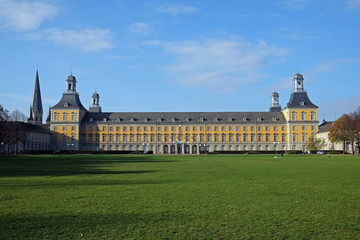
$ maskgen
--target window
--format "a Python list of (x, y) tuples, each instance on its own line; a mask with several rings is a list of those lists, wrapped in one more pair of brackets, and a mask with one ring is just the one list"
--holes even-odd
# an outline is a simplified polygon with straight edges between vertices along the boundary
[(244, 134), (243, 137), (243, 142), (247, 142), (248, 141), (247, 134)]
[(222, 134), (221, 139), (222, 142), (226, 142), (226, 135), (224, 134)]
[(221, 129), (221, 131), (224, 131), (222, 132), (226, 131), (226, 127), (224, 126), (222, 126)]
[(197, 131), (197, 127), (194, 126), (193, 129), (193, 131)]
[(122, 148), (123, 151), (127, 150), (126, 149), (126, 145), (123, 145)]
[(240, 134), (236, 134), (236, 142), (240, 142)]
[(292, 130), (295, 131), (296, 131), (296, 126), (292, 126)]
[(229, 134), (229, 142), (233, 142), (233, 134)]
[(162, 138), (161, 140), (161, 134), (158, 134), (157, 137), (157, 142), (161, 142)]
[(302, 142), (305, 143), (306, 141), (306, 133), (303, 133), (302, 136)]
[(173, 125), (171, 128), (172, 133), (173, 132), (175, 132), (175, 127)]
[(292, 137), (292, 140), (294, 143), (297, 142), (297, 135), (295, 132)]
[(315, 120), (315, 112), (312, 111), (310, 114), (310, 120), (313, 121)]
[(134, 142), (134, 135), (132, 134), (130, 134), (130, 141), (131, 143)]
[(154, 142), (154, 134), (151, 134), (150, 137), (150, 142)]
[(120, 140), (120, 134), (116, 134), (116, 142), (118, 142), (119, 144)]
[[(135, 131), (139, 131), (137, 132), (141, 131), (141, 127), (137, 127), (137, 130)], [(111, 130), (110, 129), (110, 131), (111, 131)]]
[(120, 127), (116, 127), (116, 131), (119, 132), (120, 131)]
[(269, 126), (266, 126), (265, 129), (265, 131), (269, 131)]
[(258, 131), (262, 131), (262, 127), (260, 126), (258, 126)]
[(232, 145), (230, 145), (228, 149), (230, 150), (228, 151), (232, 151)]
[(171, 142), (173, 142), (174, 143), (176, 138), (175, 134), (171, 134)]
[(109, 145), (108, 147), (108, 151), (109, 149), (111, 152), (112, 148), (112, 145)]
[(282, 126), (282, 131), (285, 131), (285, 126)]
[(163, 129), (161, 127), (157, 127), (157, 131), (161, 131)]
[(195, 134), (193, 134), (193, 139), (192, 140), (195, 144), (197, 141), (197, 135)]
[(178, 141), (182, 141), (183, 137), (182, 134), (179, 134), (178, 137)]
[(71, 131), (75, 131), (75, 126), (71, 126)]
[(168, 127), (165, 126), (164, 129), (164, 131), (168, 131)]
[(145, 125), (145, 127), (143, 127), (144, 131), (148, 131), (148, 129)]
[(185, 128), (185, 132), (186, 130), (187, 132), (191, 130), (190, 129), (189, 126), (186, 126)]
[(214, 131), (218, 131), (218, 127), (216, 125), (214, 128)]
[(201, 126), (200, 129), (201, 133), (202, 132), (204, 131), (204, 127)]
[(53, 142), (56, 143), (57, 143), (58, 137), (57, 133), (56, 135), (55, 133), (53, 136)]
[(262, 134), (258, 134), (258, 142), (262, 142), (263, 141), (262, 136)]
[(286, 142), (286, 135), (284, 134), (282, 134), (282, 142)]
[(243, 148), (244, 151), (248, 150), (247, 149), (247, 145), (244, 145)]
[(63, 121), (66, 122), (67, 120), (67, 113), (63, 113)]
[(305, 112), (301, 112), (301, 120), (304, 121), (306, 120), (306, 116)]
[(55, 131), (57, 131), (57, 126), (54, 126), (53, 129)]
[(123, 130), (124, 132), (127, 131), (127, 127), (123, 127)]
[(229, 131), (233, 131), (233, 127), (230, 126), (228, 127)]
[(106, 142), (106, 135), (104, 133), (102, 136), (102, 142)]
[(89, 131), (92, 132), (93, 130), (92, 126), (89, 126)]
[(58, 113), (56, 111), (54, 114), (54, 122), (58, 122)]
[(127, 134), (124, 134), (123, 137), (123, 142), (126, 143), (127, 141)]
[(271, 135), (267, 134), (265, 136), (265, 142), (270, 142), (270, 136)]
[(274, 126), (274, 131), (278, 131), (278, 130), (277, 126)]
[(103, 127), (103, 131), (106, 131), (106, 127)]
[(247, 126), (244, 126), (243, 129), (243, 131), (247, 131)]
[(99, 142), (99, 134), (96, 134), (95, 137), (95, 141), (98, 142)]
[(311, 130), (314, 131), (316, 130), (316, 126), (311, 126)]
[(254, 131), (255, 130), (254, 126), (251, 126), (251, 131)]
[(296, 112), (292, 112), (292, 121), (296, 121)]
[(302, 131), (305, 131), (306, 130), (306, 126), (302, 126)]
[(134, 127), (131, 126), (130, 128), (130, 132), (133, 132), (134, 131)]
[(211, 143), (211, 135), (209, 133), (207, 136), (207, 142), (210, 143)]
[(71, 115), (71, 121), (75, 122), (76, 120), (76, 113), (72, 112)]
[(255, 135), (253, 134), (251, 134), (250, 141), (253, 142), (255, 141)]
[(211, 131), (211, 127), (209, 125), (207, 128), (207, 131)]
[(113, 131), (113, 127), (109, 127), (109, 131)]
[(65, 143), (66, 143), (66, 135), (64, 134), (62, 134), (62, 142)]
[(276, 134), (274, 134), (273, 139), (274, 137), (274, 142), (277, 142), (278, 140), (278, 135)]
[(64, 132), (65, 131), (67, 130), (67, 127), (65, 126), (62, 127)]
[(240, 131), (240, 126), (236, 126), (236, 131)]
[(218, 142), (218, 134), (215, 134), (214, 137), (214, 142)]
[(136, 135), (136, 140), (138, 143), (141, 142), (141, 135), (139, 134)]
[(204, 142), (204, 135), (202, 134), (200, 134), (200, 142)]
[(164, 142), (168, 142), (169, 139), (168, 134), (165, 134), (164, 137)]
[(148, 142), (148, 135), (146, 134), (144, 134), (143, 139), (144, 137), (144, 142)]
[[(153, 132), (154, 131), (154, 127), (151, 127), (150, 130), (151, 131)], [(172, 131), (173, 131), (173, 130), (172, 129)]]

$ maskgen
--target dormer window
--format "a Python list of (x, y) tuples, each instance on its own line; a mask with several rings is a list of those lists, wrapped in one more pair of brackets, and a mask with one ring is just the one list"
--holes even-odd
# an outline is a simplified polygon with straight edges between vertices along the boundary
[(144, 122), (148, 122), (148, 120), (150, 119), (146, 118), (145, 117)]
[(300, 102), (300, 106), (304, 106), (306, 104), (304, 102)]
[(202, 118), (199, 119), (201, 123), (202, 122), (205, 120)]
[(65, 102), (64, 105), (64, 107), (68, 107), (69, 105), (69, 103)]
[(214, 118), (214, 122), (218, 122), (218, 118)]
[(173, 119), (170, 121), (175, 122), (179, 119), (173, 118), (171, 118)]
[(243, 118), (242, 121), (246, 122), (247, 120), (247, 118)]
[(278, 120), (276, 118), (272, 118), (272, 121), (276, 122)]
[(261, 118), (257, 118), (257, 121), (261, 122), (262, 119)]
[(232, 118), (228, 118), (228, 121), (231, 122), (234, 120)]
[(157, 120), (158, 122), (162, 122), (162, 118), (158, 118)]
[(106, 118), (103, 118), (103, 122), (106, 122)]

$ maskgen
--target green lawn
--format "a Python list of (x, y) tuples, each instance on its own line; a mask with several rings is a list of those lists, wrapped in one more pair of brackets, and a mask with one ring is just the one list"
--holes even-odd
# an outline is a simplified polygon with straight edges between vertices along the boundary
[(360, 160), (353, 156), (291, 155), (276, 158), (272, 155), (217, 155), (195, 156), (109, 155), (56, 155), (45, 156), (0, 157), (0, 239), (352, 239), (360, 239)]

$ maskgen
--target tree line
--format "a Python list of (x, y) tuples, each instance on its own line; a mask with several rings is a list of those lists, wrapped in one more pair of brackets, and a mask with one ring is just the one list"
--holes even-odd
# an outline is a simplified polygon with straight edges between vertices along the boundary
[(341, 142), (343, 145), (343, 153), (345, 153), (346, 144), (350, 144), (352, 153), (359, 152), (360, 148), (360, 107), (358, 107), (357, 110), (348, 114), (344, 114), (338, 119), (334, 122), (330, 130), (329, 136), (330, 142)]
[(9, 114), (9, 111), (0, 104), (0, 142), (1, 146), (0, 147), (0, 151), (10, 153), (10, 146), (14, 146), (17, 151), (19, 148), (19, 143), (26, 140), (26, 134), (23, 130), (21, 123), (26, 121), (26, 116), (17, 109)]

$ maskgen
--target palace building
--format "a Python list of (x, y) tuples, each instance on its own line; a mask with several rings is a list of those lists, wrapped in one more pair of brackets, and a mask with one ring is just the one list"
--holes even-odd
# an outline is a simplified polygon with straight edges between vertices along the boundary
[[(315, 137), (317, 130), (318, 123), (317, 111), (318, 107), (311, 102), (303, 86), (304, 79), (302, 75), (298, 73), (293, 77), (294, 87), (287, 105), (283, 108), (279, 105), (279, 95), (275, 92), (271, 94), (272, 102), (268, 112), (102, 112), (99, 101), (101, 96), (95, 92), (92, 96), (92, 102), (88, 111), (82, 104), (76, 88), (77, 80), (72, 74), (66, 79), (66, 89), (58, 103), (51, 107), (47, 121), (52, 132), (52, 143), (55, 151), (67, 150), (82, 151), (142, 151), (147, 152), (151, 151), (156, 154), (197, 154), (206, 152), (227, 151), (281, 151), (296, 150), (305, 151), (305, 143), (309, 137)], [(41, 121), (43, 110), (34, 103), (30, 109), (32, 121)]]

